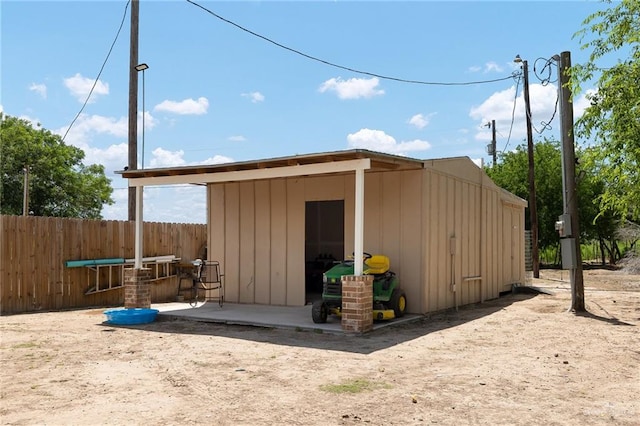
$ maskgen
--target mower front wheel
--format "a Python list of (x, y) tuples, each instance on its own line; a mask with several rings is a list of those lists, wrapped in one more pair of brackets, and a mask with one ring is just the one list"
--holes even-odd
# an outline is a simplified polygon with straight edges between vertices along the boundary
[(314, 323), (326, 323), (328, 314), (328, 308), (326, 302), (319, 300), (321, 301), (315, 301), (312, 306), (312, 318)]
[(393, 290), (390, 300), (390, 305), (394, 312), (395, 317), (398, 318), (403, 317), (406, 311), (406, 297), (405, 292), (397, 288)]

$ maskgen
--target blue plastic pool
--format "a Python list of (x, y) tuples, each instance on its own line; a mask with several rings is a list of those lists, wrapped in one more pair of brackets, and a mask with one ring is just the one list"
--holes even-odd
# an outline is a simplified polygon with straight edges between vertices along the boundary
[(154, 322), (159, 311), (157, 309), (141, 308), (117, 308), (104, 311), (107, 318), (107, 323), (111, 324), (124, 325), (144, 324)]

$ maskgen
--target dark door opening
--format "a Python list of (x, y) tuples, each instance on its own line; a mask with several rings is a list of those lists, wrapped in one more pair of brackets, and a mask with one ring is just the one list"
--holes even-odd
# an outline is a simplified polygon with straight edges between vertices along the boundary
[(334, 201), (306, 201), (305, 216), (305, 286), (307, 303), (320, 298), (322, 293), (322, 273), (330, 269), (335, 261), (342, 260), (344, 256), (344, 200), (336, 200)]

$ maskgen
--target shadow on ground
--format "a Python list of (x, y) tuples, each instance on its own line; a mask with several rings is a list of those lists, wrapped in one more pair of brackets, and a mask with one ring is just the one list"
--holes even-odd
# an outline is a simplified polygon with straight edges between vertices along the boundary
[(367, 333), (358, 335), (340, 334), (331, 334), (316, 330), (267, 328), (247, 325), (231, 325), (182, 319), (168, 319), (141, 325), (125, 326), (102, 323), (105, 332), (120, 328), (137, 329), (149, 332), (203, 335), (270, 343), (279, 345), (368, 354), (384, 349), (445, 329), (458, 326), (495, 313), (512, 304), (531, 299), (537, 295), (517, 293), (479, 304), (463, 306), (457, 311), (453, 309), (421, 317), (409, 323), (395, 324)]

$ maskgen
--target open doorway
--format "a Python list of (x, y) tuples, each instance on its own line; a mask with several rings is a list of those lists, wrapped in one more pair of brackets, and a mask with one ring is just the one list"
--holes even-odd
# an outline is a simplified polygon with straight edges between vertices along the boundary
[(335, 200), (333, 201), (312, 201), (306, 202), (305, 215), (305, 292), (306, 302), (309, 303), (321, 297), (322, 291), (322, 273), (330, 268), (335, 261), (342, 260), (344, 256), (344, 200)]

